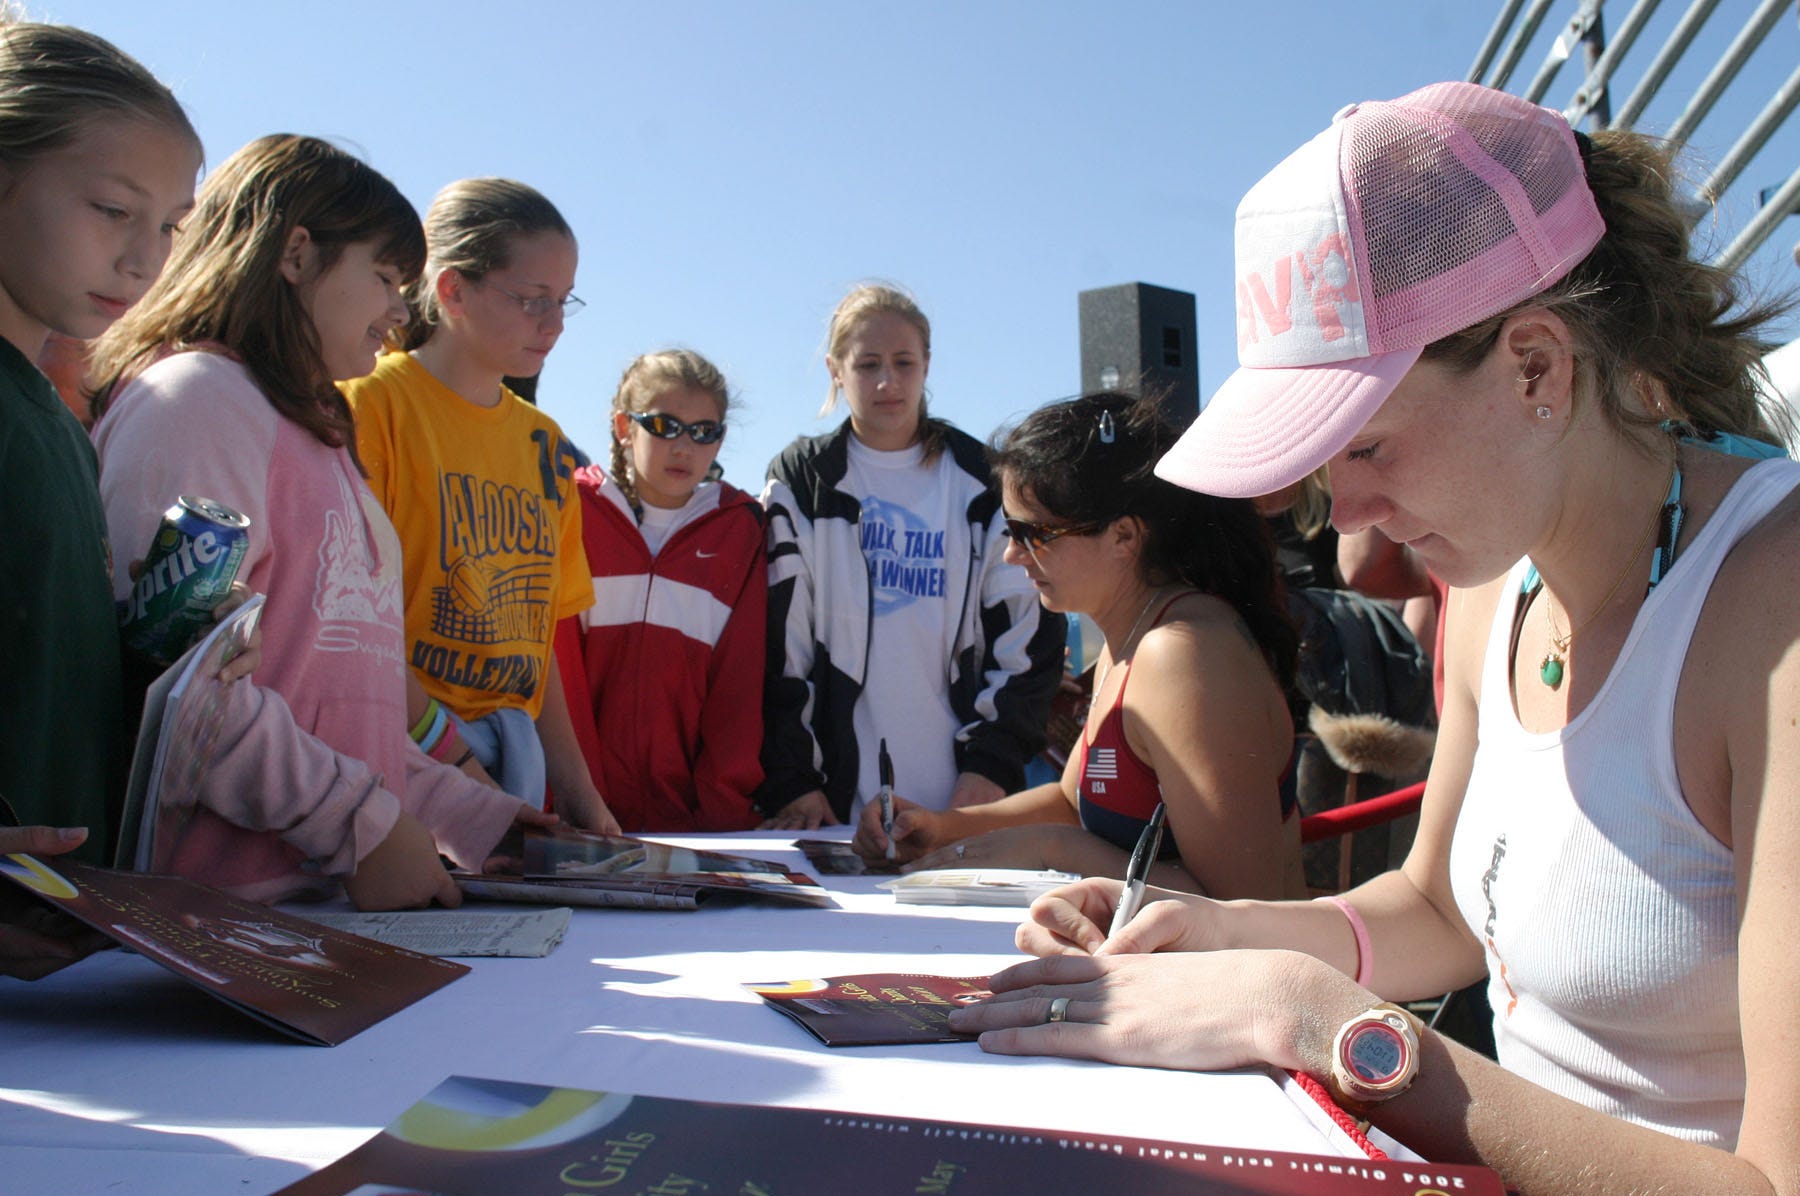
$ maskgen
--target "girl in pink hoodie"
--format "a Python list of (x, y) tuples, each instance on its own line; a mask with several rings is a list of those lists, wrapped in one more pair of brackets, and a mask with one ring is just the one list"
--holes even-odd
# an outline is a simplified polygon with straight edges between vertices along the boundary
[(162, 278), (98, 345), (95, 366), (102, 497), (115, 554), (115, 594), (129, 591), (126, 563), (149, 541), (161, 512), (182, 493), (209, 497), (249, 516), (248, 550), (238, 576), (267, 597), (256, 686), (233, 686), (228, 721), (202, 780), (200, 806), (173, 854), (174, 871), (243, 894), (271, 901), (341, 881), (362, 909), (459, 902), (438, 854), (477, 870), (514, 820), (547, 821), (519, 801), (423, 754), (409, 737), (399, 544), (356, 459), (350, 413), (331, 380), (369, 372), (382, 337), (406, 316), (400, 290), (421, 268), (425, 246), (416, 213), (389, 181), (344, 151), (312, 138), (276, 134), (247, 145), (208, 178)]

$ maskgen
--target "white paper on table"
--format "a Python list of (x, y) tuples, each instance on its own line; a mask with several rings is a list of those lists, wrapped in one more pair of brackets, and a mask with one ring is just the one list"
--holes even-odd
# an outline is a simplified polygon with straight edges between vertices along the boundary
[(913, 904), (1027, 906), (1038, 896), (1081, 879), (1077, 875), (1051, 870), (989, 869), (944, 869), (915, 872), (881, 883), (880, 887), (892, 891), (897, 902)]
[(327, 926), (425, 954), (443, 957), (545, 957), (561, 942), (569, 925), (572, 910), (566, 907), (523, 911), (434, 910), (379, 912), (300, 912), (289, 907), (289, 911)]

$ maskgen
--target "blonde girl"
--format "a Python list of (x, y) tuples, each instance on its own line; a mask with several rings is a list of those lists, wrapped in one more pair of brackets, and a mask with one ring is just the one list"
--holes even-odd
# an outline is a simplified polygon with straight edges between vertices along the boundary
[(721, 481), (707, 481), (725, 434), (730, 398), (725, 379), (707, 359), (686, 349), (640, 355), (624, 371), (613, 401), (611, 471), (590, 465), (575, 474), (583, 511), (583, 536), (595, 602), (592, 609), (562, 623), (558, 646), (559, 666), (578, 738), (590, 772), (626, 831), (740, 831), (758, 824), (750, 796), (762, 779), (760, 763), (767, 575), (762, 510), (753, 497)]
[(590, 830), (618, 830), (589, 774), (574, 733), (552, 646), (557, 622), (591, 606), (593, 593), (580, 563), (580, 508), (573, 477), (577, 454), (554, 421), (504, 387), (504, 377), (535, 377), (562, 333), (564, 319), (583, 305), (573, 292), (578, 250), (572, 232), (554, 205), (537, 191), (512, 180), (485, 178), (454, 182), (436, 197), (425, 219), (428, 262), (411, 294), (417, 317), (400, 342), (405, 351), (386, 354), (367, 378), (349, 378), (342, 387), (357, 415), (357, 446), (374, 490), (399, 531), (405, 557), (406, 661), (431, 699), (449, 712), (479, 761), (509, 793), (542, 804), (547, 780), (557, 813)]
[[(415, 212), (389, 181), (352, 156), (315, 138), (279, 134), (252, 141), (213, 172), (184, 226), (168, 269), (140, 303), (96, 345), (94, 367), (102, 497), (114, 544), (147, 545), (160, 514), (178, 494), (203, 494), (249, 516), (248, 549), (238, 576), (267, 597), (261, 662), (250, 686), (232, 686), (234, 708), (202, 775), (200, 805), (167, 867), (255, 899), (273, 900), (328, 886), (339, 876), (361, 908), (390, 908), (459, 899), (438, 855), (477, 870), (513, 820), (542, 814), (424, 755), (408, 738), (398, 541), (355, 463), (350, 412), (331, 380), (369, 371), (383, 335), (405, 317), (400, 289), (421, 267), (425, 247)], [(114, 594), (130, 588), (123, 554), (114, 554)]]
[(78, 856), (107, 862), (123, 779), (124, 714), (116, 616), (113, 611), (106, 522), (98, 497), (96, 460), (86, 433), (34, 364), (51, 333), (86, 339), (100, 335), (152, 285), (169, 254), (174, 232), (191, 207), (201, 152), (198, 138), (174, 96), (139, 64), (103, 40), (79, 29), (0, 20), (0, 508), (11, 516), (5, 540), (7, 599), (0, 607), (0, 822), (51, 823), (88, 830)]
[(1050, 700), (1060, 674), (1066, 623), (1041, 611), (1029, 577), (1004, 559), (1003, 512), (981, 443), (926, 412), (925, 383), (930, 364), (930, 323), (910, 296), (894, 287), (870, 283), (853, 289), (838, 305), (827, 332), (828, 413), (842, 395), (850, 417), (829, 435), (796, 439), (771, 465), (762, 501), (769, 515), (771, 680), (765, 711), (765, 783), (757, 798), (774, 826), (804, 828), (849, 820), (878, 789), (878, 742), (888, 740), (899, 791), (930, 809), (983, 803), (1024, 787), (1024, 764), (1042, 745)]

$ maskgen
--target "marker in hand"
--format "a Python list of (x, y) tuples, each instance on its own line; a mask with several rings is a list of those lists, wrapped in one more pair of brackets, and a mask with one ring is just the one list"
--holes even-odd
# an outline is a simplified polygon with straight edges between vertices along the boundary
[(1108, 933), (1108, 938), (1114, 937), (1129, 924), (1141, 906), (1150, 870), (1159, 853), (1165, 824), (1165, 806), (1160, 801), (1138, 839), (1131, 856), (1123, 887)]
[(887, 841), (885, 855), (888, 860), (896, 860), (897, 854), (894, 839), (894, 797), (893, 790), (894, 780), (892, 760), (888, 750), (885, 738), (880, 740), (878, 757), (879, 785), (877, 798), (880, 808), (881, 825)]

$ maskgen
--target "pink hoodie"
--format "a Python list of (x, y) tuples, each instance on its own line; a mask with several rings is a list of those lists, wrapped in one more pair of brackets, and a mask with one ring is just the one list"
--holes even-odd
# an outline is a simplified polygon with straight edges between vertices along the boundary
[(431, 830), (442, 852), (462, 866), (477, 869), (511, 823), (522, 803), (425, 756), (408, 737), (399, 542), (391, 524), (344, 449), (328, 447), (274, 410), (243, 365), (219, 353), (183, 352), (162, 359), (118, 393), (95, 432), (118, 598), (129, 591), (128, 563), (144, 556), (161, 513), (181, 494), (209, 497), (249, 516), (249, 544), (237, 579), (267, 596), (262, 622), (262, 659), (251, 684), (234, 684), (226, 723), (202, 785), (201, 810), (176, 852), (174, 871), (244, 896), (271, 901), (324, 886), (321, 875), (346, 875), (386, 836), (402, 808)]

